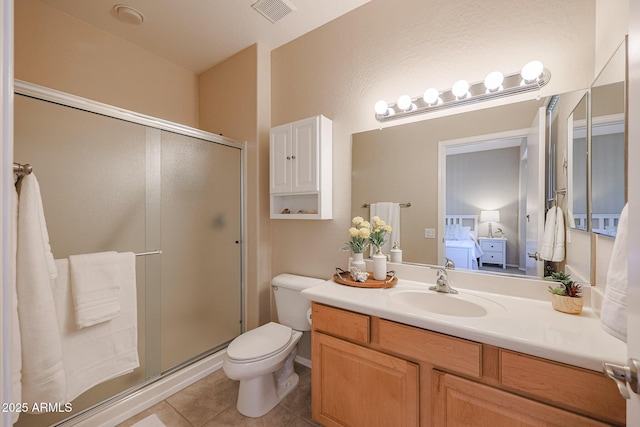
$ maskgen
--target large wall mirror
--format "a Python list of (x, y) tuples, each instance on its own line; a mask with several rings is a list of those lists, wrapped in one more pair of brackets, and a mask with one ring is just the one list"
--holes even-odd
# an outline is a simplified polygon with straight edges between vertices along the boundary
[[(457, 262), (457, 268), (468, 268), (479, 271), (541, 276), (542, 269), (527, 270), (527, 226), (542, 212), (542, 221), (537, 221), (536, 228), (543, 227), (545, 197), (540, 201), (526, 202), (527, 188), (538, 184), (544, 192), (545, 177), (538, 172), (540, 164), (530, 162), (540, 158), (527, 143), (534, 123), (549, 100), (542, 99), (515, 103), (354, 134), (352, 140), (352, 214), (370, 218), (369, 204), (380, 202), (400, 203), (400, 247), (403, 251), (403, 262), (433, 265), (442, 265), (440, 246), (450, 242), (468, 256), (470, 262)], [(496, 256), (505, 259), (475, 257), (473, 251), (482, 245), (482, 238), (488, 237), (490, 225), (495, 239), (502, 239), (504, 246)], [(446, 141), (446, 162), (439, 162), (440, 149)], [(558, 96), (558, 104), (565, 98), (575, 100), (579, 95), (572, 93)], [(483, 252), (491, 256), (495, 248), (490, 245)], [(544, 153), (541, 168), (544, 172)], [(444, 216), (438, 213), (444, 207)], [(535, 215), (527, 210), (534, 208)], [(559, 120), (568, 120), (566, 115)]]
[(568, 226), (575, 229), (586, 231), (588, 230), (588, 190), (588, 176), (589, 152), (587, 144), (588, 93), (585, 93), (580, 100), (569, 116), (567, 126), (568, 135), (567, 139), (568, 143), (567, 148), (567, 212)]
[(615, 236), (619, 217), (626, 201), (626, 136), (625, 127), (626, 87), (626, 43), (623, 42), (603, 69), (596, 79), (591, 89), (591, 199), (591, 215), (590, 230), (595, 233), (611, 236)]

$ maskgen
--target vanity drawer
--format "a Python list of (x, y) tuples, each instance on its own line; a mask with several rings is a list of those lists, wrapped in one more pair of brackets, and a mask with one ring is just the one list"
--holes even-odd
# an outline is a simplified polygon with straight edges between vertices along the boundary
[(315, 302), (312, 302), (312, 329), (315, 331), (321, 331), (334, 336), (359, 343), (366, 344), (370, 344), (370, 317), (365, 315), (323, 305)]
[(606, 378), (604, 374), (505, 350), (500, 350), (500, 381), (502, 385), (509, 388), (554, 404), (558, 406), (622, 425), (625, 425), (626, 409), (625, 401), (618, 392), (617, 387), (613, 381)]
[(453, 371), (458, 373), (477, 378), (481, 378), (481, 359), (482, 345), (477, 343), (389, 321), (380, 319), (378, 323), (378, 343), (381, 349), (386, 350), (428, 363), (445, 370)]

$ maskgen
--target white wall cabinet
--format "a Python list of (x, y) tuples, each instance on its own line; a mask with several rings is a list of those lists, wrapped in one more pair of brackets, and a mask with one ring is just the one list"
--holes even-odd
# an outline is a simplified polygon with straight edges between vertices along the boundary
[(271, 206), (270, 210), (272, 219), (332, 219), (332, 121), (320, 115), (271, 128), (270, 134), (270, 192)]

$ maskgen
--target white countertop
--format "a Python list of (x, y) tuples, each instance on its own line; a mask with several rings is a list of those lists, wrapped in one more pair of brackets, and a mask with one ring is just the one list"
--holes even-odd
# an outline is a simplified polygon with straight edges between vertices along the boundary
[[(549, 298), (545, 300), (544, 294), (538, 294), (539, 298), (518, 296), (512, 289), (506, 294), (495, 292), (495, 286), (487, 286), (492, 292), (477, 290), (483, 286), (477, 285), (466, 288), (454, 286), (460, 293), (459, 298), (478, 303), (488, 311), (483, 317), (462, 317), (439, 314), (412, 307), (390, 296), (405, 291), (427, 291), (429, 283), (399, 279), (395, 287), (384, 289), (367, 289), (343, 285), (330, 280), (303, 291), (303, 295), (313, 301), (409, 325), (548, 359), (601, 372), (603, 361), (626, 365), (627, 353), (626, 343), (606, 333), (600, 325), (600, 318), (586, 305), (580, 315), (572, 315), (558, 312), (553, 309)], [(429, 291), (447, 299), (456, 295), (439, 294)]]

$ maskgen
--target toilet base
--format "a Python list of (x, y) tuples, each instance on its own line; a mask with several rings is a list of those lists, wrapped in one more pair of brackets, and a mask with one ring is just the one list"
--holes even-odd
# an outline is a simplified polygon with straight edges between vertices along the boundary
[(294, 372), (293, 366), (293, 362), (297, 353), (297, 347), (293, 347), (295, 348), (287, 358), (283, 366), (275, 372), (240, 381), (237, 408), (240, 413), (248, 417), (256, 418), (264, 415), (272, 409), (297, 386), (299, 379), (298, 374)]

